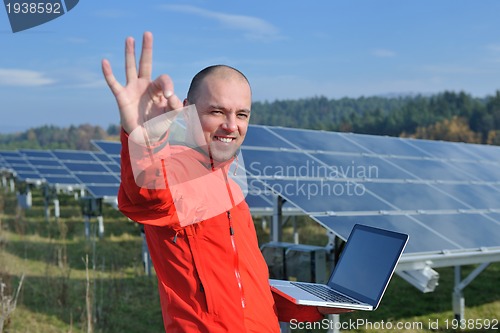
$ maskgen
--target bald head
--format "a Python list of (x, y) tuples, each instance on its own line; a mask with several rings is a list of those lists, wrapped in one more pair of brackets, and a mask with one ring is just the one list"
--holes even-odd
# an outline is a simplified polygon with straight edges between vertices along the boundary
[(214, 65), (206, 68), (202, 70), (194, 76), (191, 82), (188, 92), (187, 96), (187, 100), (192, 104), (196, 104), (203, 81), (208, 77), (215, 79), (228, 80), (240, 80), (246, 83), (250, 87), (249, 81), (243, 73), (236, 69), (232, 67), (225, 65)]

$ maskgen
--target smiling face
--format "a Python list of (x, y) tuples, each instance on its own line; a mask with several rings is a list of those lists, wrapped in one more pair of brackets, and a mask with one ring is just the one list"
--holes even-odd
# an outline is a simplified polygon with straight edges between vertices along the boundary
[[(203, 134), (204, 136), (196, 135), (194, 139), (197, 145), (203, 147), (204, 149), (214, 161), (221, 162), (227, 161), (235, 156), (245, 137), (249, 122), (251, 106), (251, 89), (246, 79), (231, 69), (223, 68), (216, 72), (208, 75), (202, 80), (197, 88), (195, 103)], [(190, 104), (186, 99), (184, 104)]]

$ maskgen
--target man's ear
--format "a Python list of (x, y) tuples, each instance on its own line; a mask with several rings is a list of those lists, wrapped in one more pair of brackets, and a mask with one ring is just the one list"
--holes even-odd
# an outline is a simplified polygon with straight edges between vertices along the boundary
[(186, 97), (183, 102), (183, 107), (185, 107), (189, 105), (189, 102)]

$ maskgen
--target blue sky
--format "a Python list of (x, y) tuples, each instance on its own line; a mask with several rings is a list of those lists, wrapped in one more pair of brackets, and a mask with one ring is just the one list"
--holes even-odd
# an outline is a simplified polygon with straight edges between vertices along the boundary
[(493, 95), (500, 87), (500, 0), (453, 0), (385, 1), (363, 0), (271, 1), (197, 0), (173, 1), (99, 1), (81, 0), (73, 10), (46, 24), (18, 33), (12, 34), (5, 9), (0, 9), (0, 120), (0, 133), (14, 132), (47, 124), (65, 126), (87, 123), (104, 126), (119, 123), (114, 99), (101, 77), (100, 62), (103, 57), (109, 59), (118, 79), (123, 82), (123, 51), (125, 38), (130, 35), (140, 40), (144, 30), (152, 31), (154, 35), (154, 77), (167, 72), (174, 80), (177, 95), (184, 98), (192, 75), (208, 65), (223, 63), (237, 67), (247, 75), (252, 84), (255, 101), (302, 98), (322, 95), (331, 98), (354, 97), (396, 93), (436, 93), (446, 90), (467, 92), (475, 96)]

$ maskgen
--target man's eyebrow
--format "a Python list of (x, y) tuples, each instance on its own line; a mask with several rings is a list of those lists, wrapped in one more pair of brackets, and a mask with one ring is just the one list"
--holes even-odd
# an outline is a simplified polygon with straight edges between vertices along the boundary
[[(222, 106), (216, 104), (212, 104), (208, 107), (213, 110), (213, 109), (226, 111), (230, 111), (230, 110)], [(236, 112), (240, 112), (251, 113), (251, 110), (249, 109), (238, 109), (240, 110), (236, 110)]]

